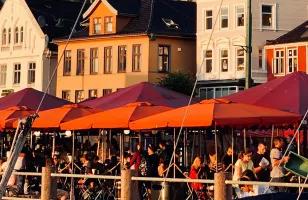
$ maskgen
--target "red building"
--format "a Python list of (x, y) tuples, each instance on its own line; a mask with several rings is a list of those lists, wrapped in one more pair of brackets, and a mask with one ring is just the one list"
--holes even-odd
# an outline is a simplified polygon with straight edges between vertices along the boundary
[(268, 81), (276, 77), (283, 76), (290, 73), (297, 71), (308, 72), (308, 21), (305, 22), (289, 32), (274, 40), (268, 41), (264, 48), (265, 48), (265, 63), (267, 68), (268, 74)]

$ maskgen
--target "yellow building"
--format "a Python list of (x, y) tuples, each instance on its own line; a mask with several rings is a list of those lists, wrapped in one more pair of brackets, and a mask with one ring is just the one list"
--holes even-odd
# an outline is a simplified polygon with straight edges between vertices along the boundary
[(58, 45), (58, 57), (61, 58), (61, 54), (64, 53), (63, 59), (61, 59), (57, 73), (57, 96), (75, 102), (79, 102), (88, 98), (102, 96), (120, 89), (143, 81), (156, 82), (162, 77), (171, 72), (176, 72), (180, 71), (194, 75), (196, 70), (196, 63), (195, 59), (196, 51), (195, 29), (196, 23), (196, 5), (192, 2), (161, 0), (96, 0), (83, 15), (85, 29), (74, 34), (65, 51), (66, 38), (53, 41)]

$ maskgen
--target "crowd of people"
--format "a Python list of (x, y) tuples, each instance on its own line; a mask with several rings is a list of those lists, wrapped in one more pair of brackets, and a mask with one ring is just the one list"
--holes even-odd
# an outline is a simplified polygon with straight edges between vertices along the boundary
[[(120, 175), (121, 168), (131, 169), (135, 171), (135, 176), (154, 177), (172, 177), (173, 173), (167, 174), (171, 161), (173, 153), (173, 146), (165, 141), (160, 141), (157, 148), (150, 144), (145, 147), (138, 143), (134, 152), (127, 151), (123, 153), (123, 158), (119, 158), (117, 144), (114, 144), (113, 150), (114, 154), (102, 162), (97, 155), (96, 147), (92, 147), (87, 140), (73, 158), (71, 154), (62, 152), (58, 149), (53, 153), (48, 149), (37, 147), (33, 150), (26, 145), (23, 149), (14, 168), (14, 171), (41, 172), (42, 167), (48, 163), (52, 166), (56, 173), (64, 173), (106, 175)], [(214, 180), (214, 173), (222, 171), (229, 172), (233, 175), (233, 180), (245, 181), (278, 182), (285, 182), (288, 175), (282, 166), (289, 158), (282, 154), (285, 144), (282, 138), (277, 137), (273, 141), (273, 147), (269, 152), (265, 143), (260, 142), (257, 146), (254, 151), (247, 149), (243, 152), (235, 153), (231, 147), (227, 148), (225, 154), (220, 158), (214, 150), (209, 151), (207, 156), (195, 156), (190, 167), (177, 170), (176, 178), (183, 177), (194, 179), (205, 179)], [(102, 180), (89, 178), (71, 179), (63, 177), (57, 179), (57, 189), (58, 199), (64, 200), (69, 198), (71, 188), (74, 188), (73, 192), (76, 199), (109, 199), (102, 196), (106, 195), (112, 199), (116, 196), (117, 181), (111, 180)], [(20, 194), (27, 194), (32, 191), (40, 191), (40, 177), (29, 177), (12, 175), (8, 184), (7, 190), (15, 195)], [(251, 196), (272, 192), (285, 191), (285, 188), (277, 187), (266, 188), (265, 186), (247, 185), (233, 185), (234, 189), (234, 195), (240, 198), (242, 197)], [(186, 194), (195, 196), (198, 199), (208, 199), (213, 198), (213, 185), (209, 184), (193, 183), (185, 185)], [(145, 182), (139, 181), (137, 185), (139, 193), (139, 199), (150, 199), (153, 194), (153, 188), (151, 182)], [(6, 160), (0, 160), (1, 167), (1, 171), (4, 171), (7, 165)], [(179, 156), (174, 154), (176, 158)]]

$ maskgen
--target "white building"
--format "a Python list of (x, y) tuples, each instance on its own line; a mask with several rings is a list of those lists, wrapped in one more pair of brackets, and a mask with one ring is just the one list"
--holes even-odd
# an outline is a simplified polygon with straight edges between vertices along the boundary
[[(247, 4), (248, 0), (224, 0), (221, 9), (219, 10), (221, 0), (197, 0), (197, 70), (199, 94), (201, 98), (217, 98), (235, 92), (244, 88), (245, 84), (246, 57), (247, 15)], [(283, 34), (284, 34), (303, 22), (308, 19), (308, 0), (298, 0), (294, 1), (278, 0), (252, 0), (252, 78), (255, 83), (261, 83), (267, 81), (267, 70), (265, 66), (263, 48), (267, 40), (272, 40)], [(209, 38), (212, 33), (212, 29), (214, 29), (211, 41)]]
[[(6, 0), (0, 12), (0, 96), (4, 96), (11, 92), (17, 91), (28, 87), (32, 87), (38, 90), (45, 91), (54, 69), (57, 63), (57, 52), (56, 45), (50, 44), (51, 38), (68, 35), (74, 21), (81, 7), (81, 3), (61, 1), (15, 0)], [(56, 89), (56, 77), (55, 77), (48, 92), (55, 95)]]

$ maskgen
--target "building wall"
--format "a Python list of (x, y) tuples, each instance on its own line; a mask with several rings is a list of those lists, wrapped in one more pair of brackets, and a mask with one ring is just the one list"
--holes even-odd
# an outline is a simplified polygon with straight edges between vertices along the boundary
[[(300, 71), (308, 73), (307, 53), (308, 43), (306, 42), (301, 42), (297, 43), (290, 43), (284, 44), (270, 45), (266, 45), (264, 48), (266, 53), (265, 60), (266, 66), (268, 71), (267, 76), (268, 80), (270, 80), (276, 77), (284, 76), (292, 72), (289, 71), (289, 67), (288, 58), (289, 60), (288, 51), (291, 50), (296, 50), (297, 52), (297, 57), (296, 55), (297, 63), (297, 70), (295, 71)], [(275, 64), (274, 64), (276, 56), (276, 50), (282, 50), (284, 53), (283, 62), (284, 68), (283, 73), (275, 73), (274, 70)]]
[[(32, 87), (38, 90), (44, 90), (46, 85), (42, 83), (46, 76), (44, 68), (49, 66), (44, 66), (45, 48), (45, 36), (36, 21), (24, 0), (7, 0), (0, 12), (0, 49), (0, 65), (6, 65), (7, 67), (5, 84), (0, 86), (0, 90), (12, 90), (17, 91), (28, 87)], [(35, 78), (35, 83), (31, 84), (28, 84), (28, 68), (30, 62), (36, 63)], [(14, 71), (14, 63), (21, 63), (21, 79), (19, 84), (13, 84)], [(4, 27), (6, 30), (11, 29), (11, 43), (5, 45), (2, 43), (3, 35), (3, 31)], [(23, 42), (14, 43), (15, 37), (14, 31), (17, 26), (19, 29), (19, 40), (21, 35), (20, 31), (23, 26)]]
[[(219, 7), (220, 1), (214, 0), (197, 0), (197, 64), (199, 75), (199, 80), (216, 80), (239, 79), (245, 77), (245, 71), (237, 71), (235, 65), (235, 51), (238, 45), (246, 46), (246, 20), (244, 27), (236, 28), (236, 5), (244, 5), (245, 9), (245, 21), (247, 14), (247, 0), (229, 0), (223, 1), (223, 7), (227, 7), (229, 11), (228, 15), (229, 19), (229, 27), (225, 29), (220, 28), (220, 22)], [(298, 0), (291, 3), (289, 1), (281, 0), (264, 0), (260, 1), (252, 1), (252, 21), (253, 25), (252, 38), (252, 76), (255, 82), (259, 83), (267, 81), (267, 74), (264, 61), (260, 66), (259, 62), (260, 54), (264, 59), (264, 52), (261, 51), (267, 40), (272, 40), (289, 31), (307, 19), (307, 4), (307, 0)], [(270, 29), (262, 28), (261, 21), (261, 12), (262, 4), (271, 5), (273, 6), (273, 15), (274, 27)], [(204, 65), (201, 66), (203, 59), (202, 51), (208, 47), (213, 50), (213, 69), (211, 73), (205, 73)], [(225, 48), (229, 50), (229, 59), (230, 67), (228, 72), (221, 72), (219, 66), (220, 48)], [(217, 15), (218, 17), (217, 23), (214, 29), (213, 36), (210, 42), (208, 41), (212, 31), (210, 30), (205, 30), (205, 10), (213, 10), (213, 25)]]

